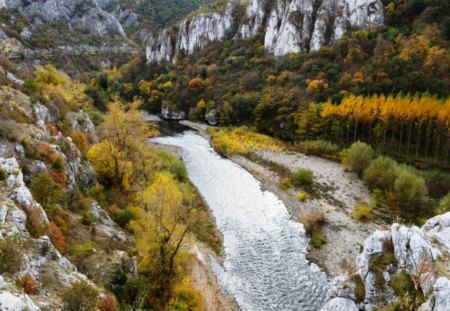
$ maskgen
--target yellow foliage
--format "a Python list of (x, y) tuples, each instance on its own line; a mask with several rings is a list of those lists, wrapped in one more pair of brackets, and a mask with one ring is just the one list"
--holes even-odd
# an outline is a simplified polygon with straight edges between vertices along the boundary
[(135, 233), (137, 247), (140, 255), (139, 268), (142, 271), (157, 270), (166, 277), (171, 275), (176, 271), (177, 267), (174, 262), (175, 257), (182, 248), (187, 239), (188, 235), (190, 217), (192, 216), (192, 207), (185, 207), (183, 204), (183, 191), (171, 174), (166, 172), (162, 172), (155, 175), (153, 183), (148, 186), (144, 191), (143, 196), (143, 208), (134, 207), (130, 208), (132, 212), (135, 216), (135, 220), (130, 222), (130, 227)]
[(260, 150), (281, 151), (284, 149), (284, 145), (279, 141), (266, 135), (260, 134), (252, 131), (246, 127), (237, 127), (239, 128), (230, 129), (210, 130), (209, 133), (211, 135), (213, 144), (215, 148), (219, 153), (232, 155), (239, 154), (245, 155)]
[(307, 90), (316, 92), (321, 90), (328, 89), (328, 84), (326, 83), (322, 80), (315, 79), (313, 80), (307, 80), (307, 86), (308, 84)]
[(107, 140), (103, 140), (103, 141), (91, 147), (88, 152), (87, 156), (99, 177), (110, 181), (114, 184), (124, 187), (125, 189), (129, 188), (129, 179), (133, 171), (133, 166), (132, 162), (127, 160), (123, 151), (122, 151), (113, 143)]
[(72, 80), (70, 77), (56, 70), (55, 66), (47, 65), (46, 66), (37, 68), (35, 81), (40, 85), (43, 94), (48, 96), (51, 98), (61, 98), (68, 106), (70, 110), (81, 108), (90, 108), (92, 100), (84, 93), (85, 89), (85, 85)]

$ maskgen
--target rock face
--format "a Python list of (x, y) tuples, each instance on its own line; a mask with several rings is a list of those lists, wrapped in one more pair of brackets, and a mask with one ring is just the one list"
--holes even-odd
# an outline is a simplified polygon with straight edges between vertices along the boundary
[(200, 49), (214, 41), (220, 41), (232, 38), (253, 38), (259, 33), (263, 33), (265, 50), (276, 55), (284, 55), (291, 52), (317, 50), (323, 45), (332, 44), (344, 35), (349, 26), (362, 28), (382, 24), (384, 20), (381, 0), (277, 0), (273, 1), (265, 0), (251, 0), (245, 8), (239, 1), (230, 1), (222, 13), (203, 13), (183, 21), (176, 27), (162, 31), (157, 37), (149, 40), (146, 53), (148, 62), (172, 61), (180, 53), (192, 54), (196, 49)]
[(425, 301), (418, 310), (450, 310), (450, 280), (441, 274), (450, 268), (449, 258), (450, 254), (450, 212), (430, 219), (421, 229), (415, 226), (409, 228), (398, 224), (393, 224), (389, 230), (375, 232), (365, 241), (363, 252), (357, 257), (356, 264), (357, 272), (353, 275), (337, 277), (328, 293), (330, 300), (321, 311), (338, 310), (344, 305), (353, 303), (359, 306), (361, 310), (369, 310), (387, 303), (393, 304), (399, 301), (398, 289), (391, 283), (392, 279), (401, 275), (406, 275), (417, 283), (418, 289), (425, 295)]
[(43, 23), (63, 22), (68, 23), (70, 27), (89, 33), (91, 35), (106, 36), (104, 35), (116, 34), (125, 38), (125, 33), (120, 23), (116, 17), (102, 9), (96, 0), (41, 0), (33, 1), (11, 0), (5, 0), (0, 3), (0, 7), (6, 7), (12, 10), (16, 10), (22, 15), (29, 19), (33, 26), (37, 26)]
[(166, 29), (161, 32), (156, 40), (152, 38), (147, 47), (146, 52), (147, 58), (149, 62), (171, 61), (175, 56), (181, 52), (192, 54), (195, 50), (203, 48), (210, 42), (224, 40), (227, 36), (233, 22), (233, 16), (237, 6), (234, 2), (230, 2), (225, 9), (223, 13), (205, 13), (197, 15), (191, 19), (187, 19), (181, 22), (178, 27), (179, 29), (177, 35), (172, 31)]
[(161, 115), (164, 119), (169, 120), (182, 120), (186, 119), (186, 113), (183, 111), (178, 111), (172, 110), (172, 109), (167, 107), (163, 107), (161, 111)]

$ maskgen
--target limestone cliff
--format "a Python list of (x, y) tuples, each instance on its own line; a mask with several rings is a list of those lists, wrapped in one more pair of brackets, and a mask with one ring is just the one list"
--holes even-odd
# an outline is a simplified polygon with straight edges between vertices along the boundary
[[(50, 176), (56, 172), (55, 167), (45, 159), (44, 153), (61, 159), (59, 181), (67, 193), (67, 197), (74, 197), (79, 193), (77, 189), (91, 187), (97, 183), (94, 170), (88, 161), (83, 157), (72, 136), (62, 133), (56, 129), (55, 124), (63, 122), (68, 134), (82, 133), (89, 145), (98, 142), (94, 126), (87, 113), (81, 110), (71, 111), (56, 105), (50, 101), (39, 103), (20, 91), (7, 86), (0, 86), (0, 258), (0, 310), (60, 310), (63, 304), (62, 295), (73, 284), (80, 281), (86, 281), (92, 284), (108, 283), (115, 270), (125, 264), (131, 266), (132, 261), (124, 250), (130, 245), (130, 238), (108, 215), (94, 200), (84, 200), (84, 212), (71, 208), (68, 203), (55, 204), (51, 207), (39, 204), (28, 187), (36, 176), (44, 173)], [(51, 224), (49, 220), (57, 210), (65, 226), (70, 226), (70, 243), (85, 243), (89, 241), (95, 242), (95, 247), (88, 252), (81, 271), (73, 253), (61, 253), (51, 241)], [(25, 276), (31, 277), (37, 284), (36, 290), (29, 295), (17, 282)], [(81, 217), (80, 213), (84, 213), (93, 220), (89, 226), (79, 224)], [(41, 156), (35, 150), (41, 150)]]
[(183, 21), (177, 26), (163, 31), (153, 39), (149, 40), (146, 53), (148, 62), (172, 61), (179, 53), (192, 54), (196, 49), (200, 49), (214, 41), (220, 41), (232, 38), (254, 38), (258, 33), (262, 33), (266, 51), (275, 55), (284, 55), (291, 52), (317, 50), (323, 45), (332, 44), (344, 35), (349, 27), (365, 28), (374, 25), (382, 24), (384, 20), (383, 6), (380, 0), (279, 0), (272, 1), (266, 0), (252, 0), (246, 4), (240, 1), (231, 0), (221, 12), (213, 12), (201, 13)]

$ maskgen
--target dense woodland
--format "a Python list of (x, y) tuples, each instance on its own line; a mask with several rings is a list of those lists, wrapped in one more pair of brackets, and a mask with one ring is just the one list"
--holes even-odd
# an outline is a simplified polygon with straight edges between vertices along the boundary
[(386, 26), (371, 29), (351, 31), (332, 47), (323, 47), (319, 52), (291, 54), (284, 57), (274, 57), (266, 53), (261, 43), (262, 37), (251, 40), (235, 40), (214, 44), (192, 56), (182, 56), (173, 64), (151, 65), (145, 66), (138, 59), (116, 70), (102, 72), (91, 80), (87, 91), (99, 106), (114, 93), (120, 93), (123, 98), (131, 99), (136, 96), (143, 98), (145, 107), (151, 111), (158, 112), (162, 106), (187, 112), (190, 119), (203, 121), (206, 113), (215, 113), (220, 125), (246, 125), (254, 127), (261, 132), (292, 142), (322, 139), (329, 140), (341, 147), (348, 146), (357, 140), (368, 142), (382, 152), (422, 165), (446, 166), (449, 162), (449, 107), (448, 100), (450, 85), (448, 73), (450, 69), (449, 39), (450, 35), (450, 21), (446, 13), (450, 6), (447, 1), (428, 2), (416, 0), (394, 1), (386, 4)]

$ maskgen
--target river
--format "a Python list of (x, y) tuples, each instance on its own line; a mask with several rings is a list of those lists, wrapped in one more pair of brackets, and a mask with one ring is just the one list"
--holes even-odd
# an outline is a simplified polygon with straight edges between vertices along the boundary
[(191, 131), (186, 131), (175, 136), (159, 137), (152, 140), (158, 143), (183, 148), (183, 157), (191, 180), (199, 190), (212, 211), (219, 229), (223, 235), (225, 257), (223, 267), (215, 267), (217, 278), (223, 289), (234, 297), (241, 310), (248, 311), (317, 311), (323, 305), (327, 288), (327, 277), (317, 266), (308, 262), (306, 256), (308, 241), (301, 224), (292, 220), (285, 206), (273, 193), (262, 190), (260, 182), (250, 173), (230, 160), (222, 157), (216, 153), (205, 138)]

